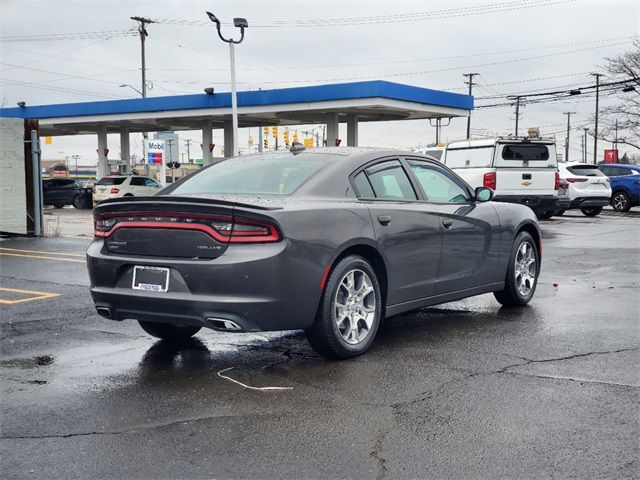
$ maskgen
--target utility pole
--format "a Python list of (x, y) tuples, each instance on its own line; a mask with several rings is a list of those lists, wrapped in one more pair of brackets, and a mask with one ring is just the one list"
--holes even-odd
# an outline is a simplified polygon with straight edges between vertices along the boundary
[(565, 148), (565, 162), (569, 162), (569, 157), (570, 135), (570, 121), (571, 115), (577, 113), (575, 112), (564, 112), (563, 114), (567, 115), (567, 130)]
[[(466, 74), (463, 74), (464, 77), (468, 77), (469, 81), (464, 83), (469, 86), (468, 95), (471, 96), (472, 94), (472, 88), (475, 83), (473, 83), (473, 77), (480, 75), (477, 73), (470, 73)], [(470, 139), (471, 117), (471, 110), (468, 117), (467, 118), (467, 130), (466, 139)]]
[(588, 132), (589, 128), (585, 126), (584, 131), (584, 160), (583, 158), (584, 163), (587, 163), (588, 151), (588, 142), (587, 144), (588, 136)]
[(614, 148), (617, 152), (618, 146), (618, 120), (616, 117), (615, 124), (615, 137)]
[(185, 139), (184, 141), (185, 141), (187, 149), (187, 162), (190, 163), (191, 163), (190, 154), (190, 143), (193, 141), (189, 139)]
[(516, 102), (515, 105), (515, 136), (517, 137), (518, 135), (519, 127), (520, 105), (521, 99), (525, 97), (523, 96), (517, 95), (519, 96), (515, 96), (507, 97), (507, 99), (514, 100), (514, 98)]
[[(142, 17), (135, 16), (130, 18), (139, 23), (138, 30), (140, 36), (141, 46), (141, 79), (142, 83), (141, 88), (141, 94), (142, 98), (146, 98), (146, 69), (145, 46), (145, 41), (148, 34), (146, 27), (147, 24), (156, 23), (149, 19)], [(143, 136), (143, 163), (144, 161), (146, 175), (148, 176), (149, 172), (148, 161), (146, 153), (148, 142), (148, 132), (142, 132)]]
[(596, 77), (596, 96), (595, 117), (594, 140), (594, 146), (593, 161), (594, 165), (597, 164), (597, 153), (598, 131), (599, 104), (599, 95), (600, 77), (605, 75), (598, 73), (592, 73), (592, 75)]

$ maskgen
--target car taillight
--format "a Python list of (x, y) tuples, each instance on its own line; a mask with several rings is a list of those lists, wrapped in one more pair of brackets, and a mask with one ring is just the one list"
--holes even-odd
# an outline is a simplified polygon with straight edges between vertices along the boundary
[(555, 172), (555, 190), (559, 190), (560, 188), (560, 177), (559, 172)]
[(209, 235), (219, 242), (224, 243), (271, 243), (281, 241), (282, 237), (277, 227), (269, 222), (251, 219), (220, 216), (178, 213), (170, 213), (146, 212), (144, 213), (127, 213), (101, 216), (97, 215), (94, 220), (95, 232), (95, 237), (106, 238), (113, 234), (116, 230), (124, 228), (153, 228), (162, 229), (193, 230), (200, 231)]
[(573, 183), (586, 182), (587, 180), (587, 178), (583, 177), (570, 177), (566, 179), (568, 183)]
[(117, 194), (119, 191), (119, 189), (114, 187), (112, 189), (111, 187), (110, 193), (113, 194)]
[(490, 173), (485, 173), (483, 179), (483, 186), (490, 189), (495, 190), (496, 188), (496, 173), (494, 172), (488, 172)]

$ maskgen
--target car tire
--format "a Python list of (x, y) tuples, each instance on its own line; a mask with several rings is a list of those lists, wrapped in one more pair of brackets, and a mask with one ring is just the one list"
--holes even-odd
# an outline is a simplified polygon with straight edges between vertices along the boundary
[(123, 195), (123, 197), (131, 197), (135, 196), (131, 193), (126, 193), (128, 194)]
[(74, 208), (79, 209), (83, 209), (85, 203), (83, 198), (82, 195), (76, 195), (78, 196), (74, 197), (72, 204)]
[(596, 216), (601, 212), (603, 208), (601, 207), (585, 207), (581, 209), (581, 210), (584, 215), (588, 217), (592, 217)]
[(63, 209), (65, 206), (65, 204), (54, 204), (53, 206), (57, 209)]
[(631, 207), (630, 197), (626, 192), (622, 191), (618, 191), (613, 194), (611, 198), (610, 203), (614, 210), (620, 212), (627, 212)]
[(554, 214), (554, 212), (555, 211), (552, 210), (548, 211), (541, 212), (538, 214), (537, 212), (537, 216), (539, 219), (546, 220), (550, 219)]
[(561, 209), (563, 210), (556, 211), (554, 214), (554, 216), (562, 216), (566, 211), (566, 209)]
[(139, 320), (138, 322), (143, 330), (150, 335), (168, 341), (182, 341), (191, 337), (200, 331), (201, 327), (197, 326), (186, 326), (182, 327), (164, 323), (144, 321)]
[(527, 231), (521, 231), (516, 237), (512, 249), (505, 279), (505, 286), (502, 291), (494, 292), (494, 296), (499, 303), (506, 307), (516, 307), (526, 305), (534, 295), (540, 270), (540, 259), (537, 245), (532, 236)]
[(354, 357), (363, 353), (369, 349), (375, 338), (381, 322), (383, 309), (381, 290), (375, 271), (366, 259), (356, 255), (350, 255), (341, 259), (333, 268), (328, 276), (314, 323), (306, 331), (307, 339), (315, 351), (329, 358), (342, 359)]

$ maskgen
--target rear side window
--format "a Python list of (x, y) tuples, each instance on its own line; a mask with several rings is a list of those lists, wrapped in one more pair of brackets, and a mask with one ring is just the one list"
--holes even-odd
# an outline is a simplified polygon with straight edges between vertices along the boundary
[(534, 161), (545, 161), (549, 159), (549, 148), (545, 145), (528, 144), (528, 145), (523, 144), (521, 145), (505, 145), (502, 151), (502, 159), (507, 160)]
[(302, 155), (294, 156), (287, 152), (281, 155), (276, 154), (251, 158), (247, 157), (238, 157), (221, 161), (189, 177), (169, 193), (173, 195), (205, 193), (252, 194), (273, 194), (288, 195), (292, 193), (326, 164), (326, 160), (319, 158), (302, 157)]
[(450, 168), (467, 168), (490, 167), (493, 161), (494, 149), (493, 145), (492, 146), (484, 147), (447, 149), (445, 155), (445, 159), (444, 163)]
[(569, 172), (575, 175), (581, 176), (596, 177), (602, 177), (606, 175), (599, 170), (597, 166), (593, 165), (576, 165), (572, 166), (568, 166), (566, 167)]
[(406, 173), (402, 167), (399, 161), (387, 161), (375, 165), (365, 170), (374, 192), (376, 198), (392, 200), (417, 200), (417, 196)]
[(359, 197), (366, 198), (374, 198), (375, 194), (364, 172), (360, 172), (359, 174), (354, 177), (354, 182), (358, 192)]
[(104, 177), (98, 181), (96, 185), (120, 185), (125, 181), (126, 177)]

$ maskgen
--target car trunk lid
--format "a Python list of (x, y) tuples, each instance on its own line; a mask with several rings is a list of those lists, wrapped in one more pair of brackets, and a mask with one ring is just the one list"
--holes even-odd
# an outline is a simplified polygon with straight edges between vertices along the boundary
[[(117, 254), (182, 258), (197, 258), (212, 259), (224, 254), (230, 243), (244, 243), (277, 241), (281, 238), (280, 232), (268, 215), (264, 214), (269, 208), (258, 205), (239, 204), (228, 200), (201, 198), (155, 196), (153, 197), (131, 197), (106, 201), (96, 207), (94, 214), (96, 238), (104, 238), (106, 251)], [(237, 205), (242, 205), (242, 211), (236, 214)]]

